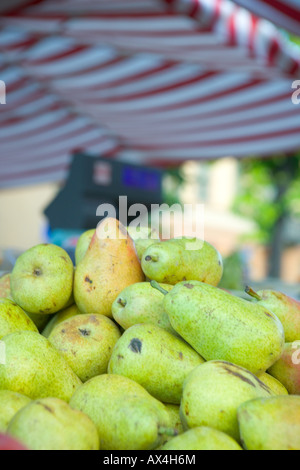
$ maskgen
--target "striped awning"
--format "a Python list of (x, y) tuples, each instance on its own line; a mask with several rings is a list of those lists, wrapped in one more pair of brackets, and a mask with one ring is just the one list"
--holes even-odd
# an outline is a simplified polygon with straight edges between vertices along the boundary
[(248, 9), (256, 15), (267, 19), (287, 31), (296, 35), (300, 35), (300, 4), (299, 0), (235, 0), (236, 3)]
[(252, 14), (229, 0), (85, 0), (46, 0), (30, 2), (26, 8), (9, 12), (0, 18), (0, 77), (7, 85), (7, 104), (0, 107), (0, 188), (36, 182), (61, 180), (65, 177), (72, 153), (79, 149), (95, 155), (102, 155), (155, 165), (175, 165), (187, 159), (215, 159), (230, 155), (240, 158), (254, 155), (267, 156), (282, 152), (291, 153), (300, 149), (300, 107), (292, 103), (292, 84), (300, 75), (300, 49), (294, 48), (273, 24)]

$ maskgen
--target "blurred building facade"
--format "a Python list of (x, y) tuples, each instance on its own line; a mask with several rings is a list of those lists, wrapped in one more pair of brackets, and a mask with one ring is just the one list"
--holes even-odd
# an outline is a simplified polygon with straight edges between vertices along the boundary
[[(255, 222), (232, 213), (232, 206), (237, 193), (239, 182), (239, 165), (238, 160), (231, 158), (225, 158), (212, 163), (201, 163), (189, 161), (184, 164), (181, 169), (184, 181), (180, 188), (178, 195), (182, 204), (204, 204), (204, 238), (216, 247), (224, 257), (237, 253), (240, 253), (247, 270), (247, 276), (255, 281), (259, 281), (266, 278), (268, 270), (268, 251), (266, 247), (253, 242), (244, 241), (256, 230)], [(30, 187), (8, 189), (0, 191), (0, 252), (4, 253), (11, 250), (20, 252), (34, 245), (45, 241), (47, 221), (43, 213), (44, 208), (52, 201), (59, 189), (59, 184), (44, 184)], [(282, 281), (289, 283), (300, 283), (300, 246), (295, 241), (285, 248), (282, 263)], [(287, 231), (295, 233), (295, 225)]]
[[(257, 228), (253, 221), (233, 213), (232, 208), (239, 186), (239, 163), (237, 159), (228, 157), (212, 163), (187, 161), (182, 168), (183, 176), (186, 181), (180, 191), (180, 199), (183, 204), (195, 204), (200, 203), (204, 204), (205, 219), (204, 224), (205, 240), (217, 247), (224, 257), (230, 256), (235, 253), (239, 253), (245, 266), (247, 277), (255, 281), (261, 281), (267, 278), (269, 253), (267, 247), (258, 243), (249, 240)], [(282, 258), (281, 277), (283, 282), (295, 284), (300, 283), (300, 231), (296, 221), (291, 221), (285, 233), (286, 245)]]

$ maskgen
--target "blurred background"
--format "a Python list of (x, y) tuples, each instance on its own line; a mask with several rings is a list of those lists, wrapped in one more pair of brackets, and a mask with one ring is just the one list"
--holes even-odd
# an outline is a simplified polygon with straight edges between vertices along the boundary
[(268, 1), (260, 0), (254, 12), (249, 1), (134, 1), (78, 0), (42, 1), (2, 0), (0, 8), (0, 79), (6, 83), (6, 104), (0, 107), (0, 271), (10, 271), (18, 254), (36, 244), (49, 241), (59, 244), (72, 253), (81, 232), (95, 227), (97, 206), (105, 201), (117, 205), (119, 195), (127, 195), (130, 203), (203, 204), (205, 208), (205, 239), (218, 248), (224, 259), (225, 270), (222, 287), (241, 292), (248, 283), (256, 287), (272, 287), (297, 297), (300, 291), (300, 106), (292, 102), (292, 83), (300, 77), (300, 7), (292, 0), (280, 0), (281, 8), (273, 11)]

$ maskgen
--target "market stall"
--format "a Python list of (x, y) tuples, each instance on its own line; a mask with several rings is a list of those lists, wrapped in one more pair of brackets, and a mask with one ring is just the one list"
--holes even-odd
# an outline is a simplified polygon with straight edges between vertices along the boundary
[[(234, 255), (228, 262), (216, 245), (193, 231), (193, 238), (184, 230), (194, 228), (183, 204), (163, 205), (163, 169), (189, 161), (186, 171), (193, 175), (197, 170), (192, 161), (211, 161), (227, 157), (229, 174), (222, 168), (214, 178), (213, 193), (227, 183), (228, 193), (239, 176), (232, 165), (234, 159), (277, 157), (285, 162), (268, 173), (254, 173), (267, 189), (255, 196), (265, 198), (273, 191), (279, 208), (300, 165), (294, 156), (300, 147), (299, 101), (293, 98), (299, 82), (300, 64), (299, 48), (289, 41), (287, 33), (299, 33), (300, 7), (296, 0), (53, 0), (20, 1), (17, 6), (5, 2), (0, 21), (0, 193), (8, 193), (15, 206), (7, 204), (8, 219), (14, 218), (16, 238), (33, 229), (25, 210), (40, 211), (17, 190), (54, 182), (61, 190), (44, 212), (56, 230), (46, 234), (58, 237), (25, 248), (0, 273), (0, 450), (94, 450), (97, 464), (115, 465), (158, 464), (200, 464), (198, 450), (300, 450), (300, 303), (293, 292), (281, 292), (282, 283), (264, 287), (245, 284), (241, 265)], [(72, 257), (61, 241), (68, 229), (81, 231), (73, 245)], [(215, 230), (235, 224), (236, 218), (220, 218), (227, 206), (223, 204), (220, 214), (213, 214)], [(176, 221), (182, 230), (180, 235), (163, 236), (163, 227)], [(292, 188), (291, 205), (299, 209), (298, 188)], [(275, 230), (275, 253), (278, 257), (282, 231)], [(283, 226), (284, 218), (277, 208), (271, 213)], [(278, 188), (269, 184), (271, 174), (279, 178)], [(176, 183), (169, 190), (171, 204), (175, 197)], [(156, 202), (158, 226), (152, 225)], [(225, 271), (231, 285), (223, 284)], [(138, 215), (144, 215), (142, 227)], [(238, 271), (238, 289), (234, 281)], [(13, 230), (8, 230), (10, 244)], [(119, 212), (113, 212), (119, 201)]]
[[(1, 140), (2, 144), (0, 186), (5, 187), (42, 181), (57, 181), (65, 178), (72, 152), (79, 149), (97, 155), (106, 155), (146, 164), (175, 165), (187, 159), (214, 159), (230, 155), (237, 157), (272, 155), (276, 152), (293, 153), (300, 146), (299, 108), (292, 103), (292, 84), (299, 75), (299, 52), (274, 25), (227, 0), (217, 1), (100, 1), (76, 2), (66, 1), (30, 2), (20, 9), (9, 11), (1, 17), (1, 79), (6, 82), (9, 99), (1, 111)], [(292, 24), (299, 22), (300, 11), (295, 4)], [(265, 8), (260, 14), (273, 20)]]

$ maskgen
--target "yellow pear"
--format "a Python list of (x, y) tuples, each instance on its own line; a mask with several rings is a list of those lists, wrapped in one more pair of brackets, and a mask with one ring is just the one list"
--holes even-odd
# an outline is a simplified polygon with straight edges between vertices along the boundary
[(112, 317), (112, 305), (114, 301), (123, 289), (128, 286), (135, 283), (144, 281), (145, 279), (136, 251), (134, 244), (125, 227), (117, 220), (113, 218), (106, 218), (99, 225), (93, 237), (86, 254), (82, 260), (78, 265), (75, 272), (74, 289), (75, 302), (82, 313), (96, 313)]
[(269, 387), (274, 394), (279, 396), (282, 395), (287, 395), (289, 394), (287, 390), (281, 382), (267, 373), (265, 373), (260, 376), (259, 375), (259, 380)]

